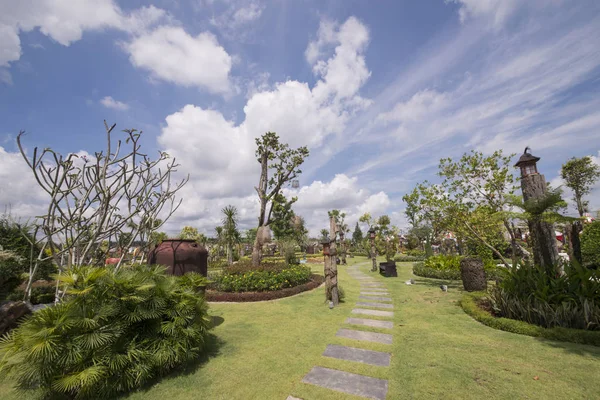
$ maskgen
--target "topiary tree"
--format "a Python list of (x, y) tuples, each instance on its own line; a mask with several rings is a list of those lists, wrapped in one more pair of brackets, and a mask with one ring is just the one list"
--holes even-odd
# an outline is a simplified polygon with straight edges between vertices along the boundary
[(596, 221), (584, 227), (583, 231), (581, 234), (581, 250), (584, 266), (591, 267), (596, 269), (600, 268), (600, 221)]

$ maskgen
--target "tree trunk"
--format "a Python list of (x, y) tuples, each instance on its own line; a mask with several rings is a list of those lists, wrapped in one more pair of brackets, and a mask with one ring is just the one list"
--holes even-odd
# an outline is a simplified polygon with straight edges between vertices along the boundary
[(233, 263), (233, 249), (231, 245), (229, 244), (227, 247), (227, 259), (228, 265), (232, 265)]
[(330, 217), (330, 256), (325, 258), (325, 264), (327, 269), (325, 271), (326, 275), (326, 291), (328, 299), (333, 302), (334, 306), (339, 305), (339, 296), (337, 282), (337, 255), (335, 238), (336, 240), (336, 226), (334, 217)]
[(571, 224), (572, 223), (565, 224), (565, 238), (568, 244), (568, 250), (569, 258), (571, 262), (576, 262), (580, 265), (582, 264), (581, 247), (579, 233), (581, 230), (581, 222), (576, 222)]
[(258, 234), (257, 235), (253, 246), (252, 257), (252, 265), (257, 268), (260, 264), (262, 257), (262, 244)]

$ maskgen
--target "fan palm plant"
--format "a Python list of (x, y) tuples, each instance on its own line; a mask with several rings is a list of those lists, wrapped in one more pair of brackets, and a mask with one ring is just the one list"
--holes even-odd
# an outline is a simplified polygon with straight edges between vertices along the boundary
[(202, 296), (197, 294), (197, 287), (205, 283), (202, 276), (168, 277), (163, 266), (147, 267), (136, 266), (113, 273), (105, 268), (75, 267), (59, 275), (58, 279), (66, 293), (65, 300), (55, 306), (39, 310), (12, 332), (0, 339), (0, 374), (11, 378), (21, 390), (41, 389), (46, 397), (56, 397), (82, 399), (91, 398), (95, 399), (114, 398), (118, 393), (132, 390), (176, 367), (197, 357), (202, 351), (209, 325), (206, 305)]

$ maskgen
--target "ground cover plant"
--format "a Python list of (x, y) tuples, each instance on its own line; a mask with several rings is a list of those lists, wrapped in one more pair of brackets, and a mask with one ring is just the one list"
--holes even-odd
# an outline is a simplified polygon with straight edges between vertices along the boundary
[(548, 274), (546, 269), (538, 266), (522, 265), (518, 268), (508, 269), (502, 281), (490, 292), (490, 298), (495, 312), (500, 316), (524, 321), (544, 327), (560, 327), (590, 330), (600, 330), (600, 279), (595, 271), (589, 270), (575, 263), (564, 265), (564, 274)]
[(91, 399), (114, 398), (117, 394), (138, 388), (160, 375), (197, 358), (202, 353), (209, 326), (204, 298), (196, 291), (206, 281), (200, 275), (190, 274), (183, 277), (167, 276), (164, 268), (159, 266), (152, 267), (138, 266), (113, 273), (106, 268), (76, 267), (58, 277), (67, 294), (63, 302), (36, 312), (18, 327), (0, 340), (0, 373), (19, 389), (26, 392), (25, 396), (37, 395), (48, 397)]
[(214, 289), (224, 292), (251, 292), (274, 291), (292, 287), (307, 283), (311, 278), (311, 272), (310, 268), (300, 265), (282, 266), (279, 264), (263, 264), (259, 267), (249, 268), (245, 266), (234, 265), (223, 270), (223, 272), (214, 279)]

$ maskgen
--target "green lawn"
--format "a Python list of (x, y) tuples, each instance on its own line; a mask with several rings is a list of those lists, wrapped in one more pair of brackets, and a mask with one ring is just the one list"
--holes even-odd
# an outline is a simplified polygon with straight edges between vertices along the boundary
[[(600, 387), (597, 382), (600, 372), (600, 348), (542, 340), (495, 330), (482, 325), (467, 316), (457, 304), (461, 294), (455, 283), (445, 294), (438, 287), (440, 281), (416, 277), (417, 285), (409, 286), (403, 283), (412, 276), (410, 262), (399, 266), (399, 278), (385, 278), (395, 306), (394, 345), (364, 344), (335, 337), (335, 333), (344, 323), (358, 297), (358, 283), (347, 275), (344, 267), (340, 268), (341, 284), (346, 293), (346, 302), (333, 310), (327, 309), (322, 288), (290, 298), (261, 303), (211, 304), (211, 313), (220, 324), (212, 331), (216, 337), (212, 356), (184, 372), (166, 377), (148, 389), (124, 397), (131, 400), (236, 399), (285, 399), (289, 394), (306, 399), (359, 399), (355, 397), (301, 383), (302, 378), (315, 364), (390, 380), (388, 399), (478, 399), (487, 398), (510, 399), (600, 399)], [(391, 368), (365, 366), (321, 357), (327, 344), (341, 344), (393, 352)], [(0, 398), (4, 400), (23, 399), (9, 389), (9, 385), (3, 383), (0, 387)], [(368, 263), (362, 258), (348, 260), (361, 262), (361, 269), (368, 271)]]

